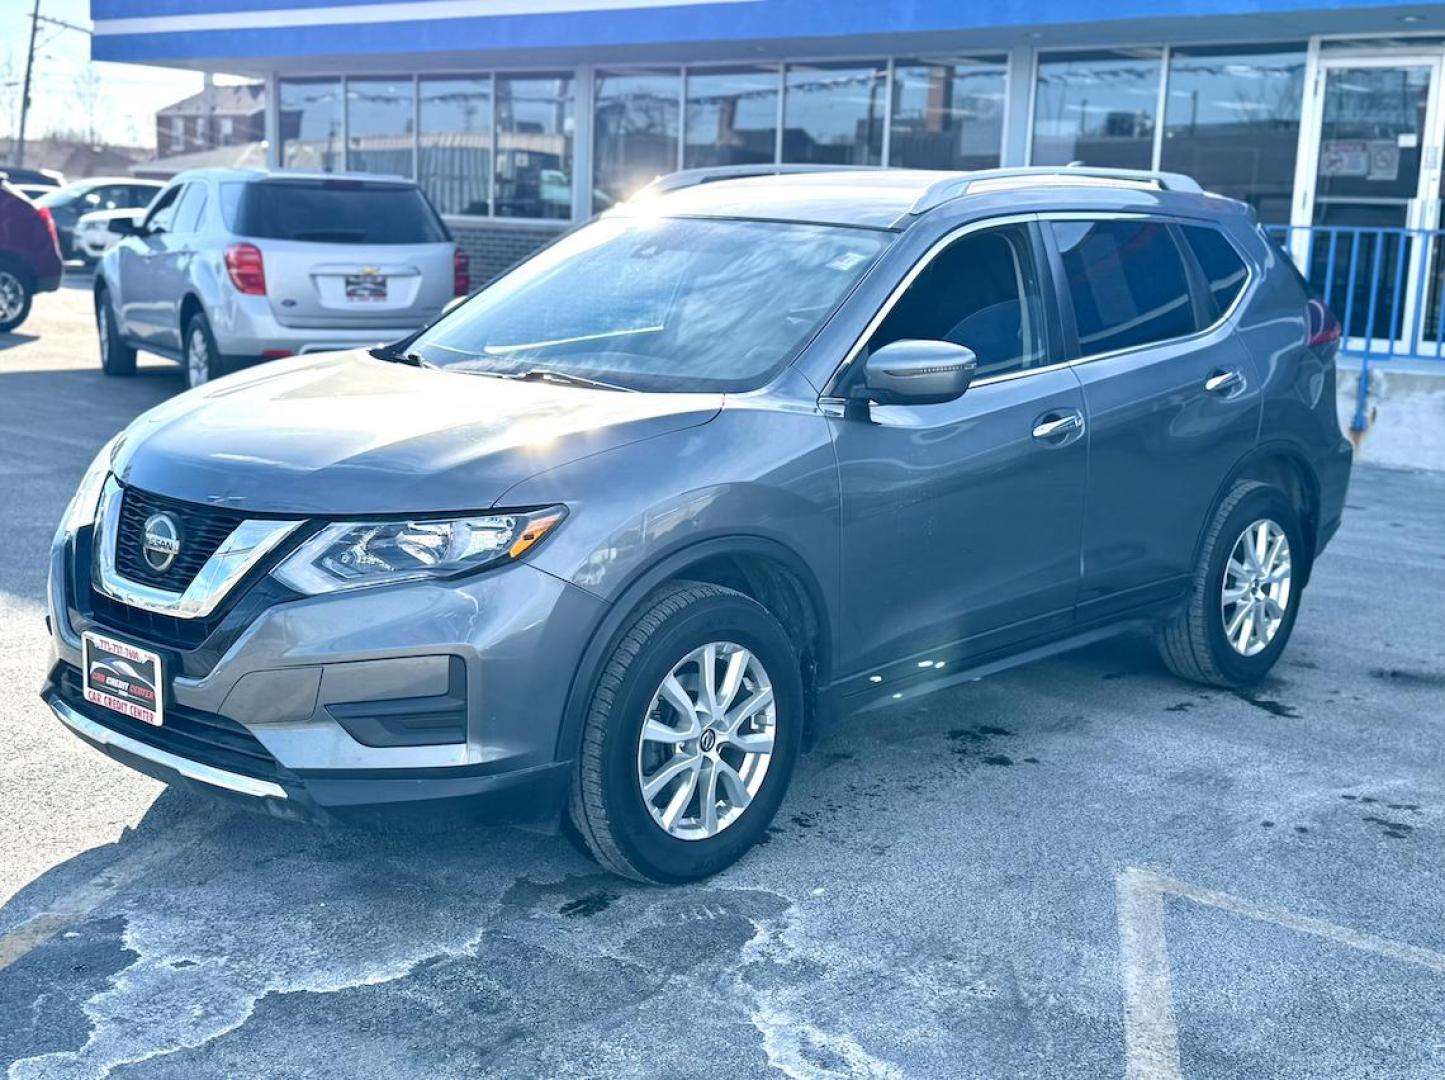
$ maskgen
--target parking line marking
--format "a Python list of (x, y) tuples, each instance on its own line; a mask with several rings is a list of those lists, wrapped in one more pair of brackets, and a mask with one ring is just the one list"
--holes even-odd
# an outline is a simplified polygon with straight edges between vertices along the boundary
[(1289, 911), (1281, 906), (1259, 904), (1131, 866), (1120, 873), (1116, 883), (1125, 1022), (1126, 1076), (1129, 1080), (1183, 1080), (1164, 922), (1164, 896), (1170, 894), (1256, 920), (1263, 921), (1397, 961), (1415, 964), (1445, 975), (1445, 953), (1390, 940)]
[(164, 839), (131, 852), (92, 878), (76, 887), (43, 910), (0, 937), (0, 972), (18, 961), (41, 944), (85, 918), (109, 898), (160, 865), (172, 859), (217, 827), (219, 821), (191, 819), (168, 831)]

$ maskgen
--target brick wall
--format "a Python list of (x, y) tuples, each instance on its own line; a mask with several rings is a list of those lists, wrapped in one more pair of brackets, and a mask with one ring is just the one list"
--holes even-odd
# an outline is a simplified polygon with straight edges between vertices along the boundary
[(452, 218), (448, 224), (461, 250), (469, 256), (472, 290), (479, 289), (553, 239), (567, 227), (567, 223), (549, 224), (517, 224), (493, 221), (462, 222)]

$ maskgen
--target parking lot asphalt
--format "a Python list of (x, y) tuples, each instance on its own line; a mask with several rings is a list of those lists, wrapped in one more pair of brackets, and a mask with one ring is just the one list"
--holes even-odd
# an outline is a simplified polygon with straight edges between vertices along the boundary
[(692, 888), (642, 888), (605, 875), (561, 838), (505, 829), (321, 829), (260, 818), (136, 775), (68, 737), (35, 697), (48, 656), (43, 620), (45, 554), (54, 524), (93, 450), (133, 415), (183, 388), (178, 368), (154, 360), (132, 381), (100, 376), (84, 279), (42, 298), (22, 334), (0, 335), (0, 686), (0, 1046), (7, 1077), (753, 1077), (1441, 1077), (1445, 1063), (1445, 475), (1357, 468), (1343, 530), (1316, 568), (1290, 648), (1269, 683), (1242, 695), (1185, 685), (1167, 675), (1144, 638), (1127, 637), (941, 693), (908, 707), (832, 721), (803, 763), (767, 843), (725, 874)]

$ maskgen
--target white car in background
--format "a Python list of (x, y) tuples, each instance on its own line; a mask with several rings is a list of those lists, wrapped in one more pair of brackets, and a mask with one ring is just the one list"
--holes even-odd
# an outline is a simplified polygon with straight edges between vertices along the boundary
[(111, 230), (110, 223), (118, 219), (125, 219), (137, 226), (146, 213), (146, 207), (91, 211), (81, 216), (74, 230), (73, 249), (89, 263), (99, 259), (107, 250), (121, 239), (121, 235)]

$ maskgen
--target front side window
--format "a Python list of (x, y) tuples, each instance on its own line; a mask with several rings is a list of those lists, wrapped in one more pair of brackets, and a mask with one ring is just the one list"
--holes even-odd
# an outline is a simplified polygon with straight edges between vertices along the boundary
[(1066, 290), (1071, 299), (1080, 352), (1085, 356), (1145, 345), (1191, 334), (1196, 328), (1192, 296), (1185, 267), (1168, 225), (1162, 221), (1116, 219), (1100, 221), (1057, 221), (1049, 223), (1064, 265)]
[(498, 77), (496, 81), (496, 215), (512, 217), (563, 219), (571, 218), (574, 126), (572, 79), (565, 75), (537, 77)]
[(155, 233), (169, 232), (172, 228), (178, 198), (187, 185), (177, 185), (163, 191), (149, 209), (144, 224), (146, 231)]
[(341, 83), (339, 79), (281, 80), (279, 87), (279, 132), (281, 140), (281, 160), (284, 167), (329, 172), (342, 170), (344, 166), (342, 138), (343, 124)]
[(630, 197), (656, 177), (677, 170), (678, 155), (680, 76), (676, 71), (600, 71), (596, 79), (593, 201), (594, 211), (601, 212)]
[(1040, 280), (1027, 227), (1020, 224), (967, 234), (931, 260), (896, 303), (867, 344), (870, 352), (893, 341), (905, 339), (942, 340), (969, 347), (978, 358), (977, 379), (1009, 373), (1049, 363)]
[(184, 193), (176, 205), (172, 231), (182, 234), (194, 233), (199, 229), (206, 203), (206, 188), (204, 182), (194, 182), (186, 186)]
[(1162, 57), (1159, 49), (1131, 49), (1073, 54), (1049, 54), (1039, 57), (1031, 161), (1034, 165), (1065, 165), (1076, 161), (1091, 166), (1151, 169)]
[(740, 391), (758, 388), (789, 362), (843, 299), (893, 237), (884, 231), (763, 221), (610, 217), (588, 225), (537, 255), (422, 333), (408, 348), (429, 362), (452, 370), (497, 375), (520, 375), (540, 370), (599, 380), (633, 389), (664, 391)]

